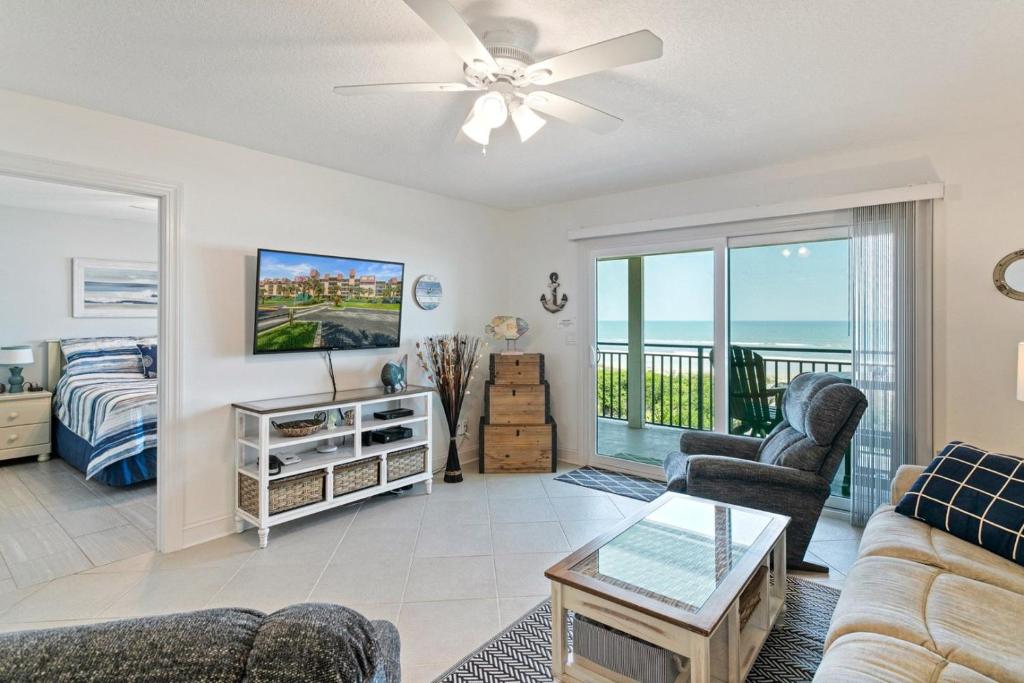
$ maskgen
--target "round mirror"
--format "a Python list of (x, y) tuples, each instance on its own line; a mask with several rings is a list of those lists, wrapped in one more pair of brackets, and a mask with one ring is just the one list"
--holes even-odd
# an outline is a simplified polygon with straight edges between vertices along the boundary
[(1010, 298), (1024, 301), (1024, 249), (1009, 253), (997, 263), (993, 273), (994, 284), (999, 291)]

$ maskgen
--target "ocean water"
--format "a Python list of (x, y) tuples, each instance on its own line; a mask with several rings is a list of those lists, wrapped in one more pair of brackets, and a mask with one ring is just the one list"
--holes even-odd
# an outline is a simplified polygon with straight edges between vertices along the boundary
[[(730, 330), (731, 342), (747, 345), (792, 348), (850, 349), (851, 340), (849, 323), (845, 321), (733, 321)], [(645, 326), (645, 341), (650, 347), (660, 344), (696, 344), (711, 345), (713, 340), (713, 323), (709, 321), (646, 321)], [(627, 321), (598, 321), (598, 342), (627, 342)]]

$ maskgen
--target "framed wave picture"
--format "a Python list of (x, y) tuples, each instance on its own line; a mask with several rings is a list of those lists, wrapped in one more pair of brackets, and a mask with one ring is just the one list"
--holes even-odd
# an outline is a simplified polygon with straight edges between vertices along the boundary
[(80, 318), (157, 317), (159, 280), (157, 263), (83, 258), (74, 258), (72, 283), (73, 317)]

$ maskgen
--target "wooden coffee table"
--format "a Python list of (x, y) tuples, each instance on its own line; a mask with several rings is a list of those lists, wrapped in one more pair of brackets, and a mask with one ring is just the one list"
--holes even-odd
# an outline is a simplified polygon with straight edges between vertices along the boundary
[(620, 683), (627, 678), (567, 651), (566, 614), (568, 610), (689, 659), (690, 680), (696, 683), (743, 681), (784, 606), (786, 590), (786, 560), (785, 537), (788, 517), (675, 493), (665, 493), (629, 518), (544, 572), (551, 584), (553, 674), (557, 681), (572, 682)]

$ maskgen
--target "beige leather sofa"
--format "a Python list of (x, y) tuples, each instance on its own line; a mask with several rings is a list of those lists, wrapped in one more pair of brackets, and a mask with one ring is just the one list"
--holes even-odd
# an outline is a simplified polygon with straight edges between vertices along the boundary
[[(813, 681), (823, 683), (851, 681), (883, 683), (1024, 681), (1024, 567), (923, 523), (895, 513), (893, 505), (885, 505), (874, 514), (865, 529), (857, 560), (846, 579), (826, 640), (824, 657)], [(892, 485), (892, 502), (898, 501), (924, 468), (904, 465)]]

